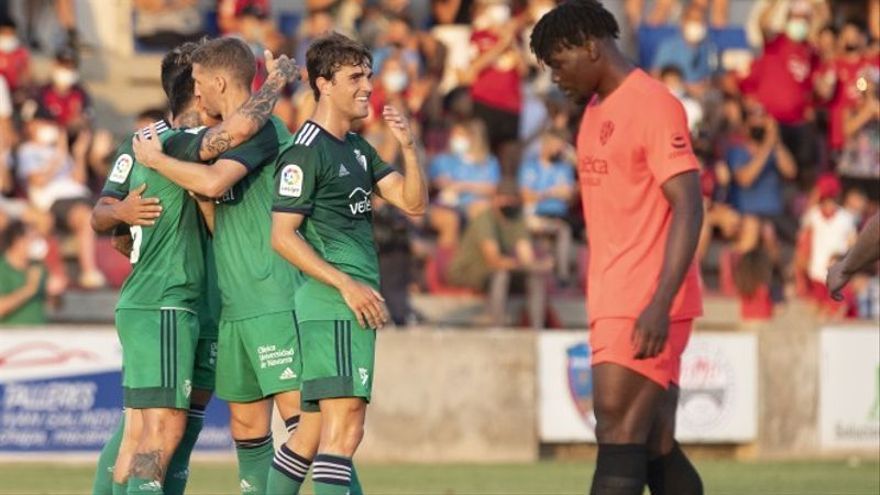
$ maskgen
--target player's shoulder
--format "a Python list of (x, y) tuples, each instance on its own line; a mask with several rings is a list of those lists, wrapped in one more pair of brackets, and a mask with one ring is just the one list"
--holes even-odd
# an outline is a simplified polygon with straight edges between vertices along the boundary
[(643, 71), (639, 70), (639, 74), (633, 76), (637, 78), (631, 87), (634, 94), (630, 103), (635, 105), (641, 109), (649, 109), (662, 108), (666, 109), (673, 108), (683, 109), (680, 101), (669, 90), (663, 83), (655, 79)]
[(332, 136), (319, 125), (311, 120), (307, 120), (292, 136), (292, 140), (294, 144), (305, 148), (318, 148), (325, 139)]

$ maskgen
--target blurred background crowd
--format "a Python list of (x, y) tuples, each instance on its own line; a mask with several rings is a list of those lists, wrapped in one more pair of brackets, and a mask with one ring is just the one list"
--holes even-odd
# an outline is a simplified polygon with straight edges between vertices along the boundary
[[(589, 253), (582, 216), (574, 144), (583, 108), (566, 100), (527, 48), (533, 24), (556, 3), (552, 0), (307, 0), (294, 3), (269, 0), (131, 0), (134, 46), (140, 53), (162, 52), (182, 42), (209, 36), (237, 36), (247, 41), (259, 58), (265, 49), (294, 56), (303, 69), (309, 41), (332, 29), (362, 40), (373, 52), (373, 113), (358, 129), (390, 164), (400, 161), (398, 146), (379, 115), (383, 104), (406, 109), (421, 139), (433, 199), (427, 216), (411, 219), (377, 201), (373, 209), (385, 297), (395, 323), (402, 326), (422, 320), (409, 302), (412, 293), (485, 298), (485, 311), (475, 323), (553, 328), (562, 325), (553, 303), (566, 298), (582, 300)], [(802, 0), (624, 0), (606, 3), (617, 13), (623, 34), (620, 41), (640, 67), (663, 82), (683, 103), (700, 161), (706, 218), (698, 253), (707, 292), (739, 299), (742, 319), (769, 319), (780, 305), (797, 298), (808, 299), (822, 318), (876, 318), (880, 312), (880, 283), (876, 268), (857, 277), (841, 303), (831, 300), (823, 283), (828, 266), (847, 250), (861, 224), (880, 207), (880, 0), (854, 1)], [(111, 251), (109, 240), (95, 235), (89, 225), (89, 211), (112, 164), (114, 147), (132, 129), (163, 117), (164, 108), (144, 108), (133, 128), (107, 128), (93, 111), (88, 81), (80, 76), (80, 57), (92, 49), (77, 30), (74, 0), (0, 2), (0, 244), (0, 324), (45, 322), (46, 306), (63, 304), (65, 292), (118, 287), (127, 272), (126, 261)], [(315, 101), (307, 84), (290, 87), (275, 110), (293, 132), (310, 116)], [(31, 75), (32, 59), (48, 60), (45, 79)], [(526, 301), (521, 312), (508, 310), (511, 294)], [(258, 88), (266, 74), (262, 68), (253, 84)]]

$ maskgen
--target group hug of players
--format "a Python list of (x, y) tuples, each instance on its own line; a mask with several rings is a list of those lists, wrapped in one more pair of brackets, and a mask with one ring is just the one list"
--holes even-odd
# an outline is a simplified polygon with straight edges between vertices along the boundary
[[(366, 141), (350, 130), (353, 122), (368, 115), (372, 58), (366, 47), (344, 36), (332, 33), (312, 43), (307, 55), (308, 80), (318, 105), (312, 117), (293, 135), (271, 113), (280, 91), (300, 75), (293, 61), (266, 53), (268, 77), (258, 92), (250, 93), (256, 63), (249, 47), (237, 38), (223, 38), (178, 46), (162, 59), (162, 83), (171, 111), (171, 121), (151, 124), (121, 145), (93, 213), (92, 226), (100, 232), (114, 231), (114, 245), (129, 256), (133, 269), (122, 288), (116, 310), (116, 327), (122, 348), (124, 419), (101, 453), (93, 494), (183, 494), (187, 480), (189, 457), (201, 428), (205, 407), (213, 393), (230, 404), (231, 432), (237, 453), (241, 494), (297, 494), (309, 469), (318, 494), (361, 493), (352, 458), (362, 437), (365, 411), (372, 389), (375, 332), (387, 319), (379, 289), (378, 263), (371, 230), (371, 198), (374, 193), (409, 214), (423, 214), (427, 203), (426, 186), (407, 119), (394, 108), (386, 107), (382, 116), (401, 146), (403, 175), (384, 163)], [(273, 403), (285, 421), (290, 437), (276, 453), (270, 430)]]

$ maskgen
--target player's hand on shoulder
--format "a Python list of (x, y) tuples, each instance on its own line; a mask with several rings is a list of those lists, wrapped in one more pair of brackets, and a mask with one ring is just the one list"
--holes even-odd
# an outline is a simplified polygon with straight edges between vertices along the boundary
[(274, 72), (278, 73), (283, 76), (287, 82), (294, 82), (299, 80), (300, 73), (295, 60), (283, 54), (275, 58), (270, 50), (265, 50), (264, 55), (267, 72), (270, 74)]
[(154, 197), (144, 198), (143, 194), (147, 187), (146, 182), (130, 192), (125, 199), (116, 204), (116, 217), (121, 221), (129, 225), (136, 226), (150, 226), (155, 224), (155, 220), (160, 216), (162, 209), (159, 199)]
[(161, 141), (158, 139), (155, 125), (151, 125), (137, 132), (132, 141), (132, 147), (137, 161), (150, 168), (155, 168), (158, 160), (163, 154)]
[(354, 313), (360, 325), (364, 327), (377, 329), (382, 327), (387, 321), (388, 317), (384, 307), (384, 298), (374, 289), (368, 285), (357, 281), (353, 279), (349, 279), (340, 287), (340, 291), (346, 303)]
[(633, 334), (633, 344), (636, 350), (635, 359), (645, 359), (658, 356), (663, 350), (668, 336), (669, 326), (669, 308), (652, 302), (645, 308), (636, 321), (635, 328)]
[(390, 129), (395, 138), (396, 138), (403, 148), (410, 148), (414, 146), (414, 138), (409, 121), (402, 112), (390, 105), (386, 105), (383, 109), (383, 119)]

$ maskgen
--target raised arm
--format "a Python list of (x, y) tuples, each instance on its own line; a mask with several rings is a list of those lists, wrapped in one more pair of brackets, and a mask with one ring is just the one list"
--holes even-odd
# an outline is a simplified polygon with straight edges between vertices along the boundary
[(361, 327), (380, 328), (387, 320), (387, 315), (382, 304), (384, 300), (378, 292), (368, 285), (357, 281), (334, 267), (315, 252), (311, 246), (297, 232), (304, 219), (304, 215), (300, 213), (274, 211), (272, 215), (272, 225), (271, 240), (273, 249), (293, 265), (311, 277), (338, 290), (349, 307), (354, 313)]
[(413, 135), (407, 119), (393, 107), (385, 106), (383, 116), (396, 139), (400, 142), (404, 165), (404, 176), (394, 171), (377, 182), (379, 195), (388, 202), (410, 215), (421, 215), (425, 213), (428, 204), (426, 179), (420, 163)]
[(251, 95), (249, 99), (234, 113), (220, 124), (211, 128), (205, 133), (199, 149), (199, 158), (203, 161), (211, 160), (228, 150), (233, 148), (246, 141), (260, 130), (267, 122), (282, 91), (286, 84), (298, 80), (299, 76), (299, 71), (294, 61), (283, 55), (274, 60), (270, 51), (265, 50), (266, 64), (269, 73), (267, 78), (260, 89)]

